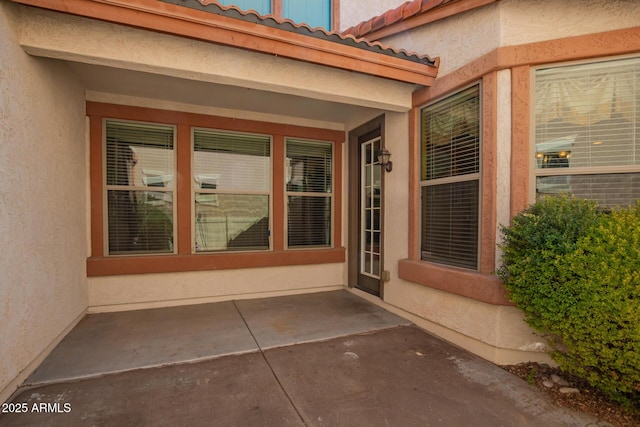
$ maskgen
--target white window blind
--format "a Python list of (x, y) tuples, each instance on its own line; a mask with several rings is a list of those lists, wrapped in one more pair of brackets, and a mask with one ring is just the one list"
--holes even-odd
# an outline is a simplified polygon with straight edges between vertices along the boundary
[(269, 136), (200, 129), (193, 129), (193, 178), (195, 209), (195, 248), (196, 252), (209, 251), (231, 251), (268, 250), (270, 246), (270, 238), (271, 140)]
[(333, 145), (329, 143), (294, 139), (287, 139), (286, 146), (286, 163), (287, 169), (286, 186), (288, 213), (287, 221), (288, 247), (314, 247), (331, 245), (332, 220), (333, 174)]
[(421, 114), (421, 256), (423, 260), (473, 269), (477, 269), (479, 230), (480, 173), (480, 90), (477, 85), (422, 109)]
[(640, 197), (636, 173), (640, 173), (640, 58), (631, 58), (539, 69), (535, 76), (535, 138), (534, 157), (537, 196), (564, 192), (595, 200), (606, 206), (627, 205)]
[(174, 219), (173, 194), (175, 168), (174, 151), (174, 128), (170, 126), (154, 125), (106, 120), (106, 174), (108, 246), (108, 254), (117, 255), (173, 252)]

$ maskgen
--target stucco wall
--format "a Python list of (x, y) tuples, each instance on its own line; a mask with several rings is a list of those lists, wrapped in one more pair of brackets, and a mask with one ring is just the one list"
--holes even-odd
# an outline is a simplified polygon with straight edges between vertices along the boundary
[(500, 38), (500, 46), (516, 45), (553, 39), (597, 33), (619, 29), (635, 27), (640, 24), (640, 2), (633, 0), (504, 0), (499, 3), (501, 33)]
[(215, 271), (135, 275), (127, 276), (94, 277), (89, 279), (89, 312), (114, 311), (212, 302), (224, 300), (266, 297), (297, 293), (322, 291), (343, 288), (345, 264), (321, 264), (306, 266), (294, 266)]
[(488, 53), (501, 46), (509, 46), (634, 27), (640, 22), (640, 2), (632, 0), (502, 0), (496, 3), (383, 39), (383, 43), (434, 57), (438, 56), (441, 60), (438, 76), (441, 77)]
[(341, 31), (356, 25), (361, 22), (365, 21), (382, 14), (389, 10), (397, 7), (406, 2), (406, 0), (379, 0), (375, 1), (365, 0), (342, 0), (340, 4), (340, 21)]
[(4, 401), (15, 388), (16, 383), (30, 366), (71, 325), (84, 313), (87, 305), (87, 292), (85, 272), (86, 243), (85, 232), (85, 141), (84, 92), (66, 66), (52, 61), (28, 57), (17, 44), (17, 33), (20, 28), (18, 7), (7, 2), (0, 2), (0, 121), (0, 244), (3, 249), (0, 266), (0, 401)]

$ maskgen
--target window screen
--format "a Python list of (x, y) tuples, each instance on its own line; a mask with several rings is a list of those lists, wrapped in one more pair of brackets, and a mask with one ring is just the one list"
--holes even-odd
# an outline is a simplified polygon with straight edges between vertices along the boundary
[(288, 247), (302, 247), (331, 246), (332, 218), (332, 195), (333, 145), (329, 143), (292, 139), (288, 139), (286, 143), (286, 175)]
[(640, 197), (633, 172), (640, 172), (640, 58), (625, 59), (549, 68), (537, 70), (535, 78), (535, 126), (534, 169), (536, 176), (536, 192), (538, 196), (563, 192), (595, 200), (606, 206), (627, 205)]
[(270, 136), (196, 129), (193, 133), (194, 146), (193, 169), (193, 178), (195, 209), (195, 248), (196, 252), (209, 251), (269, 250), (270, 213), (271, 161), (270, 152), (271, 140)]
[(421, 256), (424, 260), (473, 269), (477, 269), (479, 225), (480, 167), (480, 105), (479, 86), (475, 86), (421, 110)]
[(170, 126), (151, 125), (126, 122), (106, 121), (106, 176), (108, 239), (108, 254), (115, 255), (153, 253), (173, 253), (174, 213), (173, 204), (174, 196), (173, 192), (175, 167), (174, 156), (174, 128)]

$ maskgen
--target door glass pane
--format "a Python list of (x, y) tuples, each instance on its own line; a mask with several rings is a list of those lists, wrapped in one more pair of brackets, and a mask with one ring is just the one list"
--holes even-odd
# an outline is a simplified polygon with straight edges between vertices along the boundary
[(380, 275), (380, 249), (381, 227), (380, 217), (381, 213), (380, 203), (381, 191), (381, 167), (378, 161), (377, 156), (380, 151), (380, 137), (361, 144), (361, 212), (361, 255), (361, 273), (377, 279)]

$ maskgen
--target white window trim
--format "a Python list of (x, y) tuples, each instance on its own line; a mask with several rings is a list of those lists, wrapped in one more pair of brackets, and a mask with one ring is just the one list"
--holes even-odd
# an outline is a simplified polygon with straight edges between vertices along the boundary
[[(156, 126), (169, 127), (173, 129), (173, 177), (177, 176), (177, 126), (166, 123), (147, 122), (134, 120), (109, 118), (107, 117), (102, 119), (102, 162), (103, 222), (103, 253), (105, 257), (129, 257), (158, 256), (168, 256), (177, 254), (177, 215), (176, 184), (168, 187), (133, 186), (111, 185), (107, 185), (107, 122), (128, 123), (152, 126)], [(172, 215), (173, 251), (169, 252), (149, 252), (125, 254), (110, 254), (109, 245), (108, 198), (108, 190), (144, 191), (157, 192), (166, 192), (171, 194), (172, 200)]]
[[(299, 251), (335, 248), (334, 236), (335, 220), (335, 204), (334, 200), (335, 188), (335, 157), (336, 143), (332, 141), (318, 140), (303, 138), (285, 137), (283, 150), (284, 154), (283, 164), (284, 170), (284, 213), (284, 249), (291, 251)], [(287, 144), (289, 140), (309, 142), (311, 144), (315, 143), (320, 144), (330, 144), (332, 160), (331, 165), (331, 192), (327, 193), (307, 192), (293, 192), (287, 191), (287, 178), (286, 174), (287, 166)], [(303, 246), (305, 247), (295, 246), (289, 246), (289, 231), (288, 227), (289, 209), (288, 211), (289, 196), (300, 196), (323, 197), (330, 199), (330, 209), (331, 221), (330, 240), (329, 245)]]
[[(255, 133), (240, 131), (232, 131), (224, 129), (209, 128), (198, 126), (192, 126), (190, 129), (190, 172), (191, 204), (192, 208), (191, 217), (191, 253), (195, 255), (220, 254), (235, 254), (257, 252), (261, 253), (274, 251), (273, 238), (273, 192), (274, 163), (273, 150), (274, 140), (273, 135), (260, 133)], [(269, 179), (269, 188), (268, 192), (262, 191), (252, 191), (205, 189), (197, 188), (194, 176), (195, 140), (195, 133), (197, 131), (229, 133), (239, 135), (245, 135), (260, 136), (269, 138), (269, 164), (270, 168)], [(269, 198), (269, 234), (268, 236), (269, 248), (265, 250), (218, 250), (196, 251), (196, 219), (195, 212), (196, 194), (220, 194), (243, 195), (267, 195)]]
[(593, 58), (575, 61), (566, 61), (554, 63), (541, 64), (530, 68), (530, 107), (529, 156), (529, 174), (530, 178), (529, 193), (529, 203), (535, 203), (536, 199), (537, 177), (553, 176), (594, 175), (614, 174), (640, 173), (640, 165), (603, 166), (565, 168), (537, 168), (536, 159), (536, 107), (536, 75), (537, 71), (542, 69), (557, 68), (568, 66), (576, 66), (630, 59), (640, 59), (638, 54)]
[[(422, 262), (427, 262), (443, 266), (447, 268), (454, 268), (472, 271), (480, 271), (481, 253), (482, 247), (483, 181), (482, 179), (484, 166), (483, 161), (483, 124), (483, 86), (482, 81), (477, 81), (458, 89), (452, 93), (439, 97), (418, 108), (419, 113), (420, 127), (419, 146), (420, 152), (418, 158), (420, 163), (417, 171), (419, 179), (419, 184), (418, 193), (420, 210), (419, 211), (419, 228), (418, 251), (419, 257)], [(421, 180), (422, 166), (422, 111), (430, 106), (438, 103), (467, 90), (478, 85), (479, 113), (478, 119), (480, 124), (479, 135), (479, 168), (477, 173), (429, 180)], [(423, 228), (422, 221), (422, 188), (432, 186), (455, 183), (475, 181), (478, 180), (478, 190), (477, 245), (476, 264), (475, 268), (464, 267), (427, 260), (422, 259)]]

